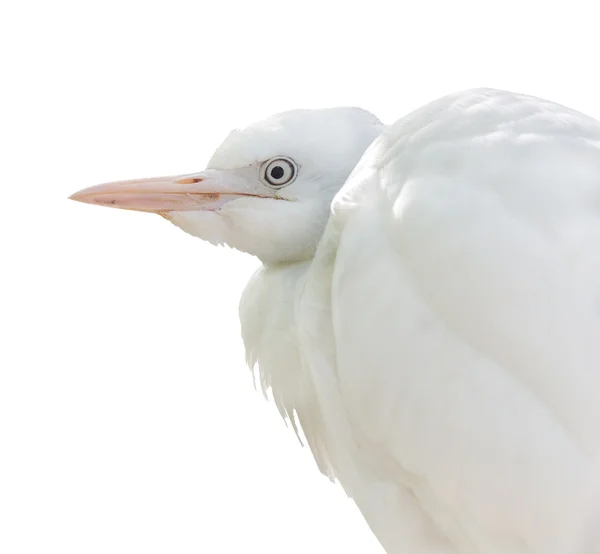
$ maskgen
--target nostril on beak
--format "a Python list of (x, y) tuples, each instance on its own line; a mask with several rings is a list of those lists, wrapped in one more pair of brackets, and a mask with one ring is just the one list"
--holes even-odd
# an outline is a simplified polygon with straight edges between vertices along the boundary
[(187, 178), (183, 178), (176, 181), (179, 184), (194, 184), (203, 181), (203, 179), (201, 178), (195, 178), (189, 177)]

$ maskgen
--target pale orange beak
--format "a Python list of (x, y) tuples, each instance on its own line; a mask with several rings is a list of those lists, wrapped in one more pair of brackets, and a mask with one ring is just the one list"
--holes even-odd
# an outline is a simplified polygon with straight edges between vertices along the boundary
[(254, 186), (233, 173), (219, 170), (207, 170), (199, 173), (184, 175), (113, 182), (94, 186), (79, 191), (68, 198), (81, 202), (122, 209), (156, 213), (175, 211), (205, 210), (212, 211), (217, 210), (226, 203), (236, 198), (245, 197), (274, 198), (265, 187)]

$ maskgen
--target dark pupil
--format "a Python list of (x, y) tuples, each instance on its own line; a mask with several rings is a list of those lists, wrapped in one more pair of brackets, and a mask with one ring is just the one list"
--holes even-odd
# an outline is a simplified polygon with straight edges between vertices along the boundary
[(282, 178), (284, 175), (284, 169), (280, 166), (274, 166), (276, 167), (272, 168), (270, 174), (272, 178), (277, 180)]

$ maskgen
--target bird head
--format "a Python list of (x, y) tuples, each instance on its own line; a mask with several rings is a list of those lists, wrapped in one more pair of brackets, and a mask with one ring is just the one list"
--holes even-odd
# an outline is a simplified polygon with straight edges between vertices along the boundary
[(368, 147), (384, 128), (377, 118), (368, 112), (357, 108), (331, 108), (312, 110), (296, 110), (280, 113), (242, 129), (232, 131), (214, 153), (204, 171), (190, 174), (106, 183), (81, 190), (69, 198), (77, 201), (116, 208), (157, 213), (190, 234), (215, 244), (224, 244), (256, 256), (267, 264), (299, 261), (312, 258), (330, 213), (331, 201)]

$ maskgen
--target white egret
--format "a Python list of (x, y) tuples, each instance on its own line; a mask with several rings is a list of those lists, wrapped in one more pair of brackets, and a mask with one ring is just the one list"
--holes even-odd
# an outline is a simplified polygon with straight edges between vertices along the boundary
[(497, 90), (477, 89), (440, 98), (386, 128), (370, 113), (354, 108), (288, 111), (230, 134), (201, 173), (105, 184), (80, 191), (71, 197), (82, 202), (158, 213), (192, 235), (214, 243), (224, 243), (258, 257), (264, 263), (247, 286), (239, 307), (249, 366), (257, 364), (263, 386), (270, 389), (281, 413), (302, 429), (322, 472), (341, 483), (389, 554), (600, 554), (600, 122), (546, 100)]

